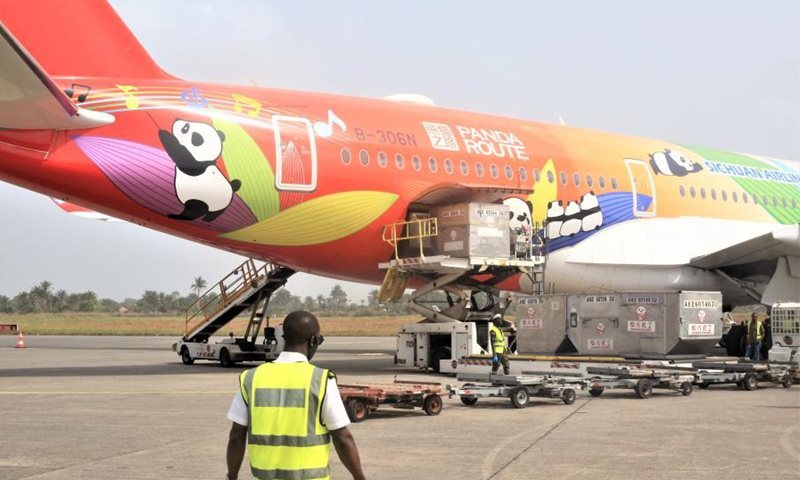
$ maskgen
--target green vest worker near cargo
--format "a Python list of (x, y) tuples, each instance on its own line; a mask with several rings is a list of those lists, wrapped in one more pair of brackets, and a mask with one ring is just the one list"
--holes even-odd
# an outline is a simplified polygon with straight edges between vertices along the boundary
[(364, 479), (358, 450), (353, 437), (347, 426), (349, 422), (333, 373), (308, 363), (324, 340), (317, 319), (309, 312), (297, 311), (286, 316), (283, 324), (284, 350), (275, 361), (244, 372), (240, 375), (240, 390), (234, 397), (228, 416), (232, 423), (227, 450), (227, 479), (236, 480), (247, 445), (252, 475), (258, 479), (328, 479), (330, 446), (332, 440), (340, 460), (356, 480)]
[(509, 374), (509, 363), (504, 334), (500, 328), (503, 326), (503, 320), (501, 314), (495, 314), (492, 319), (492, 323), (490, 329), (490, 341), (493, 353), (492, 374), (496, 373), (500, 364), (502, 364), (505, 376)]

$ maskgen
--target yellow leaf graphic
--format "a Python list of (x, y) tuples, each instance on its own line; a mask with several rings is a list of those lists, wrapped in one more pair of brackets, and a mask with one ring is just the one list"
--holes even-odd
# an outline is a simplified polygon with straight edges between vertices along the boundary
[(343, 238), (357, 232), (370, 224), (383, 214), (397, 199), (398, 195), (384, 192), (364, 191), (338, 193), (312, 199), (292, 207), (256, 224), (221, 236), (228, 239), (274, 246), (303, 246), (327, 243)]
[(241, 180), (241, 188), (237, 193), (252, 211), (258, 220), (263, 220), (277, 213), (280, 207), (280, 198), (275, 186), (275, 178), (271, 167), (260, 148), (247, 132), (239, 124), (214, 117), (214, 127), (225, 134), (222, 156), (230, 180), (237, 179)]
[[(557, 192), (556, 171), (553, 160), (550, 158), (542, 169), (541, 174), (540, 181), (534, 185), (534, 193), (529, 196), (528, 200), (532, 203), (533, 209), (531, 218), (534, 223), (542, 223), (546, 220), (548, 203), (557, 199)], [(552, 175), (553, 182), (549, 182), (548, 175)]]

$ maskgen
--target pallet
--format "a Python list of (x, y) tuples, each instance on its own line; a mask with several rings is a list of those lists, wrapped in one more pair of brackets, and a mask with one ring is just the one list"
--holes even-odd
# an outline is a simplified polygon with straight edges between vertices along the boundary
[(444, 394), (444, 387), (441, 383), (427, 382), (397, 381), (387, 384), (377, 383), (364, 383), (342, 384), (338, 385), (339, 392), (351, 421), (360, 422), (364, 420), (381, 405), (390, 405), (394, 408), (412, 410), (416, 408), (421, 408), (429, 415), (438, 415), (444, 406), (440, 396)]

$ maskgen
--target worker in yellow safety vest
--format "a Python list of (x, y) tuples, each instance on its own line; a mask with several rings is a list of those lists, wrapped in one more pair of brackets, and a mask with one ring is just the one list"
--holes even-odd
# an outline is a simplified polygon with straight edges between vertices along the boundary
[(490, 342), (493, 354), (492, 361), (492, 374), (496, 374), (501, 363), (502, 364), (505, 376), (510, 373), (506, 342), (505, 337), (501, 329), (503, 325), (503, 319), (501, 314), (495, 314), (492, 319), (490, 330)]
[(286, 316), (283, 324), (284, 350), (275, 361), (244, 372), (240, 375), (239, 390), (235, 395), (227, 416), (232, 422), (227, 449), (227, 480), (236, 480), (247, 448), (252, 475), (258, 479), (329, 479), (329, 461), (331, 440), (342, 463), (356, 480), (365, 479), (354, 438), (347, 426), (350, 422), (337, 387), (335, 375), (328, 370), (314, 366), (309, 363), (324, 340), (316, 316), (304, 311), (295, 311)]
[(747, 324), (747, 344), (745, 356), (755, 361), (761, 361), (761, 343), (764, 333), (764, 325), (758, 320), (758, 316), (755, 312), (751, 314), (751, 319)]

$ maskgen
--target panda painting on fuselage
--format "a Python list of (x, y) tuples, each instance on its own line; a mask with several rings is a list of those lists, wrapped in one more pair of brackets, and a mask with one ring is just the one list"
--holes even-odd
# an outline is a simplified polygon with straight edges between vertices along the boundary
[(173, 123), (171, 132), (164, 130), (159, 130), (159, 138), (167, 153), (176, 166), (174, 184), (175, 194), (184, 207), (182, 212), (167, 215), (170, 218), (189, 221), (199, 219), (210, 222), (220, 216), (230, 204), (234, 193), (240, 189), (242, 183), (237, 179), (229, 181), (215, 164), (222, 152), (224, 134), (208, 124), (177, 119)]
[(690, 160), (684, 155), (676, 151), (666, 149), (662, 152), (656, 152), (650, 155), (650, 164), (655, 174), (659, 174), (667, 176), (673, 176), (682, 177), (691, 173), (695, 173), (704, 170), (701, 164)]

